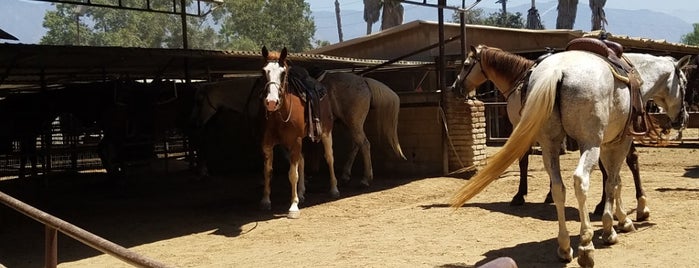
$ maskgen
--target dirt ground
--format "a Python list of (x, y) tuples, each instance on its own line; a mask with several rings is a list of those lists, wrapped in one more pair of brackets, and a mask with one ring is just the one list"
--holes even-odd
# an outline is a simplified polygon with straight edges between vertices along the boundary
[[(234, 177), (214, 177), (207, 181), (192, 181), (189, 173), (183, 171), (162, 175), (154, 175), (116, 183), (99, 174), (85, 174), (42, 180), (48, 187), (37, 188), (33, 183), (3, 182), (0, 189), (41, 209), (138, 253), (175, 267), (472, 267), (501, 256), (510, 256), (522, 267), (578, 267), (576, 260), (568, 264), (559, 262), (555, 256), (557, 224), (553, 205), (542, 203), (549, 186), (540, 156), (532, 156), (530, 163), (530, 189), (526, 206), (510, 207), (509, 200), (516, 191), (518, 176), (516, 163), (505, 174), (463, 207), (454, 211), (446, 204), (454, 192), (467, 181), (461, 178), (445, 177), (421, 178), (397, 178), (377, 176), (371, 189), (360, 189), (350, 186), (341, 187), (342, 197), (336, 200), (330, 199), (322, 182), (312, 182), (299, 219), (287, 219), (288, 194), (284, 188), (287, 183), (283, 176), (275, 179), (272, 212), (257, 211), (260, 188), (257, 174)], [(637, 231), (620, 235), (619, 244), (604, 246), (599, 238), (602, 229), (599, 216), (592, 216), (595, 233), (595, 259), (598, 267), (695, 267), (699, 262), (697, 239), (699, 218), (699, 143), (663, 148), (639, 147), (642, 177), (651, 209), (650, 220), (634, 223)], [(43, 226), (8, 208), (0, 208), (0, 264), (10, 267), (43, 267)], [(59, 267), (131, 267), (114, 257), (100, 253), (64, 235), (59, 235)], [(572, 181), (567, 179), (567, 226), (571, 233), (573, 246), (577, 249), (579, 225)], [(623, 169), (625, 207), (630, 212), (636, 206), (629, 169)], [(588, 207), (591, 211), (599, 200), (601, 188), (601, 173), (596, 171), (593, 175)], [(577, 160), (578, 152), (562, 155), (563, 174), (569, 176)], [(490, 154), (500, 147), (489, 147)]]

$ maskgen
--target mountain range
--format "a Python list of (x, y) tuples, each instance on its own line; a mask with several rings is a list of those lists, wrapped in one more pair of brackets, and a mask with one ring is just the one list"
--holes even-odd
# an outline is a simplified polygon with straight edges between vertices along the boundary
[[(614, 35), (625, 35), (633, 37), (641, 37), (653, 39), (663, 39), (669, 42), (679, 42), (682, 36), (693, 31), (693, 25), (678, 16), (666, 13), (644, 9), (638, 10), (632, 10), (605, 8), (606, 17), (608, 22), (606, 30)], [(335, 13), (330, 11), (319, 11), (313, 13), (317, 27), (315, 38), (319, 40), (325, 40), (333, 43), (338, 42), (338, 33), (336, 25)], [(363, 19), (363, 10), (341, 10), (341, 14), (352, 14), (353, 16), (342, 15), (343, 35), (345, 41), (354, 38), (366, 35), (366, 24)], [(557, 1), (537, 2), (537, 6), (543, 26), (547, 29), (555, 29), (557, 10)], [(437, 8), (409, 8), (405, 7), (404, 22), (419, 20), (438, 21)], [(588, 31), (591, 27), (591, 12), (589, 7), (586, 3), (578, 5), (576, 20), (574, 28)], [(527, 13), (530, 6), (527, 4), (509, 7), (507, 11), (513, 13), (518, 12), (522, 14), (522, 18), (526, 20)], [(500, 11), (496, 9), (482, 8), (485, 16)], [(452, 12), (445, 9), (444, 16), (446, 22), (451, 20)], [(373, 28), (373, 32), (377, 32), (380, 26), (376, 23)], [(695, 14), (699, 13), (698, 9)]]

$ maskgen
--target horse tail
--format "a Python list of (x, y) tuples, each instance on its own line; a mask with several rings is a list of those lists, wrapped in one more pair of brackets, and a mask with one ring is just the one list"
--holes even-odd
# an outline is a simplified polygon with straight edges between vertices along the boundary
[(455, 208), (460, 207), (477, 194), (479, 193), (493, 181), (499, 177), (513, 162), (517, 160), (529, 150), (539, 132), (549, 117), (555, 104), (557, 87), (563, 76), (561, 70), (556, 68), (545, 70), (544, 79), (536, 80), (531, 89), (521, 113), (521, 120), (515, 128), (507, 141), (503, 147), (489, 159), (485, 167), (472, 177), (466, 185), (462, 186), (456, 195), (451, 199), (451, 206)]
[(381, 82), (371, 78), (363, 77), (371, 91), (371, 107), (375, 109), (377, 118), (376, 123), (379, 137), (387, 140), (393, 151), (397, 156), (405, 160), (406, 158), (403, 153), (399, 142), (397, 129), (398, 123), (398, 119), (400, 108), (400, 98), (395, 92), (386, 85)]

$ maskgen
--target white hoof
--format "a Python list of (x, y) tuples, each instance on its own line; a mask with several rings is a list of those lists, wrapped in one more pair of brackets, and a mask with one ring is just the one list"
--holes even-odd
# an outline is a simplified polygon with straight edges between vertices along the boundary
[(616, 231), (612, 230), (611, 233), (607, 234), (603, 233), (602, 235), (602, 239), (604, 243), (608, 245), (612, 245), (618, 243), (618, 239)]
[(289, 211), (287, 215), (287, 218), (292, 219), (296, 219), (300, 218), (300, 210), (295, 210), (297, 211)]
[(579, 256), (577, 261), (580, 266), (584, 268), (589, 267), (594, 267), (594, 246), (591, 242), (590, 245), (585, 247), (581, 246), (579, 246), (578, 251)]
[(567, 251), (560, 248), (560, 247), (557, 249), (557, 253), (559, 260), (561, 260), (563, 262), (568, 263), (572, 261), (573, 257), (573, 252), (572, 248), (569, 248)]
[(619, 222), (617, 226), (620, 232), (631, 232), (636, 230), (635, 227), (630, 219), (627, 218), (624, 223), (620, 222)]
[(649, 218), (650, 210), (647, 205), (647, 201), (645, 196), (641, 196), (643, 197), (638, 198), (637, 202), (636, 217), (636, 221), (640, 222), (643, 221), (647, 220)]

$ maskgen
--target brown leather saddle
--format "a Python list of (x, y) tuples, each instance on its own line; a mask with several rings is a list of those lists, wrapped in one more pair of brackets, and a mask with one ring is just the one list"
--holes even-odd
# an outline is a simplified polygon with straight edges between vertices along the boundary
[(632, 63), (623, 55), (623, 47), (618, 43), (605, 39), (603, 35), (601, 39), (585, 37), (577, 38), (570, 41), (567, 45), (566, 50), (581, 50), (591, 52), (606, 58), (614, 77), (627, 84), (630, 92), (631, 108), (627, 122), (627, 134), (634, 136), (646, 136), (651, 129), (650, 116), (646, 113), (641, 95), (640, 87), (643, 82)]

